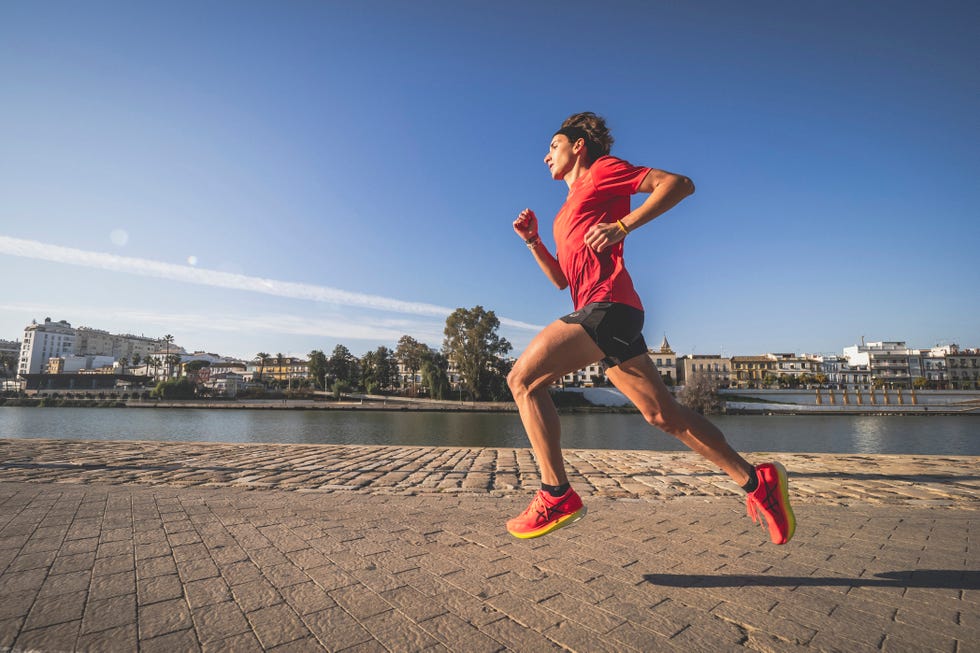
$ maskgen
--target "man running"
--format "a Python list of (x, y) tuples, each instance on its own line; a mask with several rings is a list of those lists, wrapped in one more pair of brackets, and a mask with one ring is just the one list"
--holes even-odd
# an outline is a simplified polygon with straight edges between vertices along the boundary
[[(760, 515), (767, 522), (772, 542), (784, 545), (794, 534), (795, 518), (789, 502), (786, 470), (777, 462), (753, 466), (729, 446), (720, 430), (701, 415), (675, 401), (648, 354), (642, 333), (644, 310), (623, 261), (623, 242), (627, 235), (655, 219), (695, 191), (691, 179), (661, 170), (635, 166), (609, 155), (613, 139), (603, 118), (587, 111), (570, 116), (552, 138), (544, 160), (554, 180), (563, 180), (569, 188), (567, 198), (553, 222), (556, 256), (552, 255), (539, 237), (537, 217), (529, 208), (522, 211), (512, 225), (531, 251), (543, 273), (560, 289), (570, 288), (575, 311), (551, 323), (533, 339), (507, 379), (539, 466), (542, 486), (523, 513), (507, 522), (507, 531), (519, 538), (535, 538), (578, 520), (584, 513), (584, 505), (566, 477), (560, 444), (560, 421), (548, 389), (555, 379), (598, 361), (604, 366), (606, 377), (635, 405), (650, 424), (674, 436), (720, 468), (747, 492), (747, 511), (755, 522)], [(636, 193), (649, 194), (640, 207), (630, 211), (630, 196)]]

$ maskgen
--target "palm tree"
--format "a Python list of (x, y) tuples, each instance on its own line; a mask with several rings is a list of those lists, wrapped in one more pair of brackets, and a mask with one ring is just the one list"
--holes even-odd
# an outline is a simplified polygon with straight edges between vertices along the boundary
[(270, 355), (265, 352), (260, 352), (255, 356), (259, 361), (260, 365), (259, 374), (259, 380), (261, 381), (263, 376), (264, 368), (270, 359)]
[(284, 357), (281, 352), (276, 354), (277, 369), (279, 384), (280, 389), (281, 387), (281, 382), (282, 378), (283, 370), (282, 371), (283, 365)]
[(170, 346), (174, 341), (174, 337), (170, 334), (164, 335), (164, 340), (166, 344), (166, 357), (165, 359), (168, 365), (167, 370), (167, 380), (169, 380), (171, 376), (170, 357)]

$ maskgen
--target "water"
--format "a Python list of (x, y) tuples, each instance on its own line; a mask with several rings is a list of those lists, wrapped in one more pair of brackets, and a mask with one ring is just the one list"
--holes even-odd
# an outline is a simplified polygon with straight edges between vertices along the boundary
[[(529, 446), (516, 413), (470, 413), (209, 409), (119, 409), (0, 407), (0, 438), (62, 438), (66, 439), (329, 444), (355, 444), (493, 447), (525, 447)], [(736, 450), (826, 453), (980, 455), (980, 416), (721, 416), (712, 418)], [(562, 416), (564, 448), (634, 449), (664, 451), (686, 449), (671, 437), (648, 426), (637, 414), (577, 414)]]

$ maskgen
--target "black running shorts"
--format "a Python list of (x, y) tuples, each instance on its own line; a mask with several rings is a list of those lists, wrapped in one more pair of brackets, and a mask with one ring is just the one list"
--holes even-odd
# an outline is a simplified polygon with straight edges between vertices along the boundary
[(587, 305), (581, 309), (560, 318), (563, 322), (581, 325), (604, 353), (605, 357), (601, 362), (604, 368), (614, 367), (638, 355), (647, 353), (647, 346), (642, 334), (645, 312), (625, 304), (608, 302), (596, 302)]

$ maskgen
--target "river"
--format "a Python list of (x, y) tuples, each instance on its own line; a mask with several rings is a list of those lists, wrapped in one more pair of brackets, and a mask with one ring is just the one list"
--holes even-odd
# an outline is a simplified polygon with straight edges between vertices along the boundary
[[(145, 409), (0, 407), (0, 437), (111, 440), (152, 440), (245, 443), (354, 444), (490, 447), (528, 447), (519, 419), (515, 413), (300, 410)], [(748, 452), (774, 451), (808, 453), (830, 453), (980, 455), (980, 416), (773, 416), (747, 415), (712, 417), (735, 449)], [(646, 425), (636, 414), (571, 414), (561, 416), (564, 448), (610, 449), (685, 450), (684, 446), (671, 437)]]

